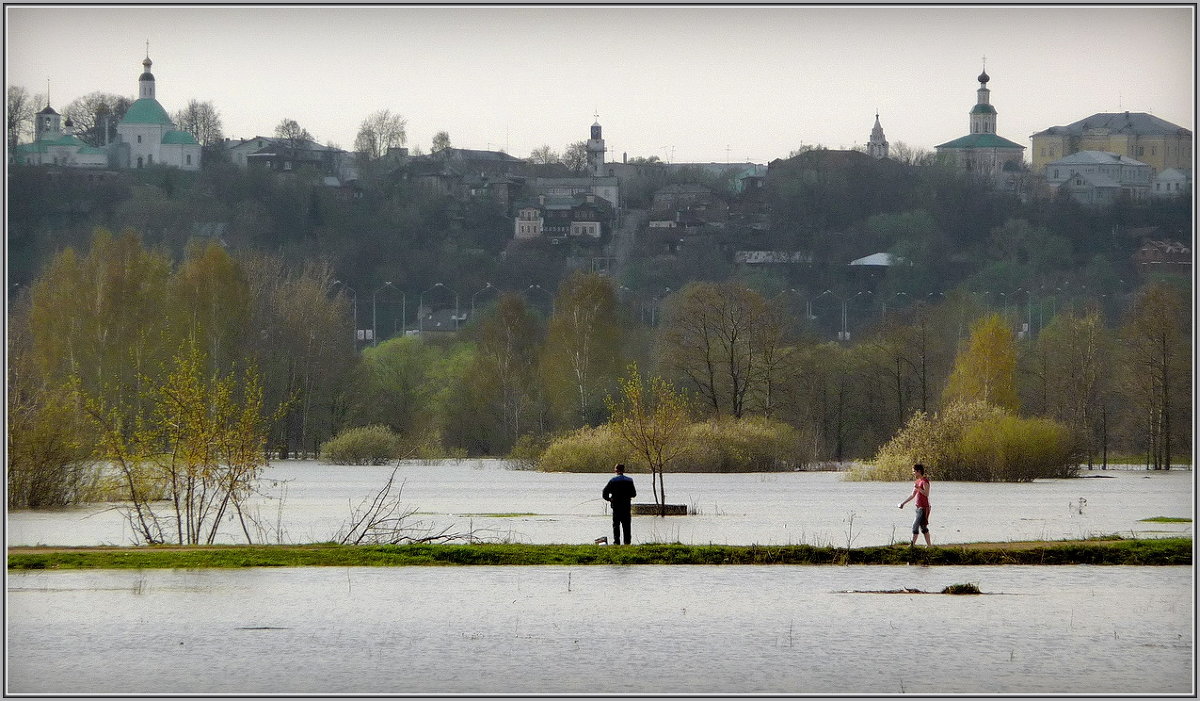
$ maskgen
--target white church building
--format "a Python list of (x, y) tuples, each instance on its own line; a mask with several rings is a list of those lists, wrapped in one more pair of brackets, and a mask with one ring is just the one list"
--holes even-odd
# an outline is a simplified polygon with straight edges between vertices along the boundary
[(77, 168), (141, 168), (160, 165), (188, 170), (200, 170), (202, 149), (192, 134), (177, 129), (166, 111), (156, 98), (154, 77), (150, 70), (152, 63), (148, 55), (143, 62), (144, 70), (139, 79), (138, 99), (134, 101), (118, 124), (116, 142), (95, 147), (90, 146), (71, 133), (71, 123), (69, 119), (63, 125), (61, 115), (48, 105), (35, 115), (34, 141), (16, 146), (11, 153), (13, 162), (32, 166), (44, 165)]
[(118, 139), (116, 146), (116, 166), (122, 168), (141, 168), (159, 164), (187, 170), (199, 170), (201, 162), (201, 147), (190, 133), (177, 130), (167, 112), (157, 100), (155, 90), (155, 78), (151, 72), (152, 60), (148, 56), (142, 61), (144, 69), (138, 80), (138, 99), (132, 103), (117, 127)]

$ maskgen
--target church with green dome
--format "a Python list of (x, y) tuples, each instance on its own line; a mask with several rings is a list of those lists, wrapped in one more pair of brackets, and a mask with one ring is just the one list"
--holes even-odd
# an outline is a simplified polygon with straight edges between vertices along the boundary
[(144, 69), (138, 80), (139, 86), (138, 99), (132, 103), (118, 124), (116, 142), (97, 147), (88, 145), (73, 134), (70, 118), (63, 125), (61, 115), (48, 104), (35, 115), (33, 142), (16, 146), (10, 154), (13, 162), (33, 166), (43, 165), (76, 168), (146, 168), (157, 164), (187, 170), (200, 170), (202, 149), (192, 134), (178, 129), (155, 95), (155, 79), (150, 70), (152, 63), (148, 55), (143, 62)]
[(201, 162), (201, 147), (193, 136), (188, 132), (177, 130), (167, 112), (157, 100), (155, 94), (155, 79), (151, 71), (152, 62), (148, 55), (142, 63), (144, 69), (138, 80), (138, 99), (132, 103), (117, 126), (118, 142), (115, 147), (115, 158), (118, 168), (142, 168), (158, 164), (188, 170), (199, 170)]
[(990, 91), (987, 85), (990, 79), (985, 69), (978, 78), (980, 86), (977, 92), (977, 102), (969, 113), (970, 134), (936, 146), (938, 156), (965, 171), (997, 179), (1005, 173), (1015, 173), (1023, 169), (1024, 146), (1002, 137), (996, 133), (997, 111), (990, 101)]

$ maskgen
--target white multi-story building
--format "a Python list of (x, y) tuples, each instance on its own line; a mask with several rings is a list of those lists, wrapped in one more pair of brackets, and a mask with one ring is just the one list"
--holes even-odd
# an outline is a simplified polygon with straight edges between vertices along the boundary
[(1126, 156), (1108, 152), (1094, 151), (1082, 151), (1048, 163), (1045, 168), (1045, 183), (1053, 191), (1066, 191), (1083, 204), (1107, 204), (1123, 196), (1137, 201), (1149, 193), (1154, 175), (1153, 168), (1147, 164)]

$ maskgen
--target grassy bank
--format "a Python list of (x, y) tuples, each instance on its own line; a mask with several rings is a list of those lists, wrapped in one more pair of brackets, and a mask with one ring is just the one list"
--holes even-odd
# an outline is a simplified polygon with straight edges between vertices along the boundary
[(659, 544), (624, 546), (499, 544), (342, 546), (330, 544), (298, 545), (174, 547), (81, 547), (71, 548), (15, 547), (8, 550), (8, 570), (61, 569), (236, 568), (248, 567), (514, 565), (842, 565), (846, 564), (885, 565), (913, 564), (932, 565), (1058, 565), (1081, 564), (1106, 565), (1191, 565), (1192, 541), (1189, 537), (1133, 540), (1124, 539), (1022, 543), (978, 543), (929, 548), (899, 545), (850, 549), (799, 545), (779, 546), (747, 546)]

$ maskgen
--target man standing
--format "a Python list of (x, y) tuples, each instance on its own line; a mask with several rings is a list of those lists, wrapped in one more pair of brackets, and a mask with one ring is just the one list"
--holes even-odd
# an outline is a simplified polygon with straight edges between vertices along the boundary
[(931, 539), (928, 526), (931, 508), (929, 499), (930, 481), (925, 475), (925, 467), (921, 464), (915, 464), (912, 469), (914, 478), (914, 486), (912, 494), (898, 505), (901, 510), (907, 502), (916, 498), (916, 516), (913, 526), (911, 546), (915, 546), (919, 531), (923, 533), (927, 546), (931, 546)]
[(609, 480), (602, 492), (603, 498), (610, 503), (613, 522), (613, 545), (621, 544), (621, 529), (624, 528), (624, 544), (628, 545), (631, 541), (631, 500), (637, 495), (633, 480), (625, 475), (625, 465), (617, 464), (614, 469), (615, 476)]

